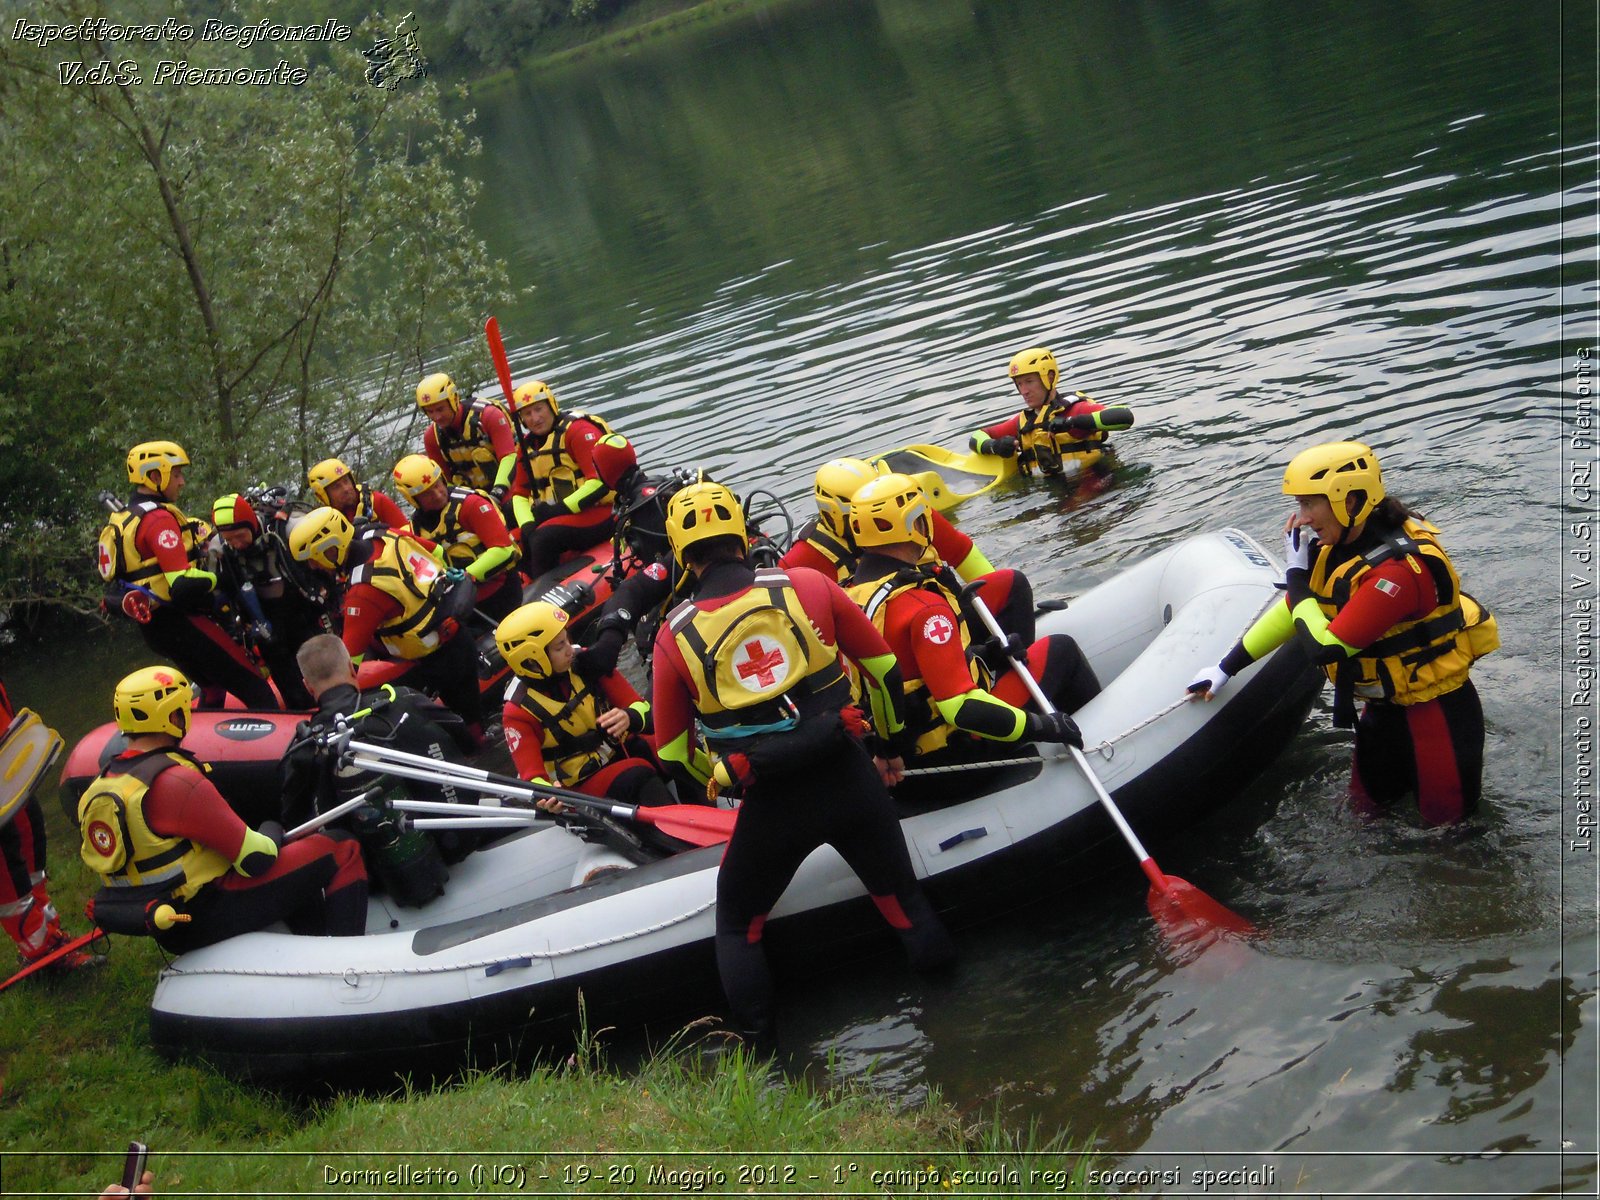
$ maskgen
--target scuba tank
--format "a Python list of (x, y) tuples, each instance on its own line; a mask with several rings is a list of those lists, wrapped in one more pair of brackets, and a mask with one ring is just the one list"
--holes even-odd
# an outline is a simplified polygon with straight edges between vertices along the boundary
[(408, 827), (389, 806), (386, 797), (373, 804), (360, 806), (351, 813), (351, 827), (360, 843), (368, 871), (397, 904), (403, 907), (419, 907), (444, 893), (450, 872), (436, 843), (425, 833)]

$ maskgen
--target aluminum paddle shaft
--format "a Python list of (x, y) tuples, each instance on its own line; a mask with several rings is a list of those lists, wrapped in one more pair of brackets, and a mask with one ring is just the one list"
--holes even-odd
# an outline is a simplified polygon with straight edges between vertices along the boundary
[[(1241, 934), (1255, 934), (1254, 926), (1184, 880), (1162, 873), (1079, 748), (1069, 746), (1072, 757), (1116, 827), (1138, 858), (1140, 866), (1152, 885), (1147, 903), (1152, 915), (1174, 940), (1187, 943), (1196, 941), (1195, 929), (1222, 929)], [(1042, 712), (1048, 714), (1057, 711), (1024, 663), (1010, 653), (1008, 637), (982, 598), (972, 592), (966, 597), (992, 635), (1006, 646), (1010, 665)]]

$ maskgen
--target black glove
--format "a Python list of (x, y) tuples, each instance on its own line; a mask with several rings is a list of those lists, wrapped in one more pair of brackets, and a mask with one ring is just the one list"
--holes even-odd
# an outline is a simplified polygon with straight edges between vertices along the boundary
[(503, 504), (507, 495), (509, 494), (509, 486), (504, 484), (497, 484), (489, 489), (491, 495), (497, 504)]
[(979, 448), (980, 453), (1006, 458), (1014, 457), (1017, 450), (1017, 440), (1013, 437), (1008, 436), (985, 440)]
[(590, 645), (579, 650), (575, 657), (575, 668), (582, 674), (591, 678), (608, 675), (616, 670), (620, 653), (626, 641), (626, 633), (618, 624), (597, 632)]
[(192, 571), (183, 573), (170, 583), (169, 589), (172, 605), (185, 612), (202, 612), (212, 608), (212, 596), (216, 581), (215, 576), (205, 572)]
[(1078, 414), (1069, 416), (1058, 416), (1052, 419), (1049, 424), (1049, 430), (1053, 433), (1090, 433), (1097, 432), (1099, 427), (1093, 414)]
[(563, 503), (551, 501), (541, 501), (533, 506), (532, 515), (535, 522), (543, 522), (550, 519), (561, 516), (571, 515), (570, 511)]
[(1083, 745), (1082, 735), (1077, 725), (1067, 714), (1058, 711), (1047, 714), (1027, 713), (1027, 723), (1024, 735), (1026, 739), (1041, 742), (1067, 744), (1081, 749)]
[(991, 637), (979, 646), (978, 655), (984, 662), (993, 666), (1003, 667), (1010, 660), (1025, 664), (1028, 648), (1017, 633), (1010, 633), (1003, 639)]

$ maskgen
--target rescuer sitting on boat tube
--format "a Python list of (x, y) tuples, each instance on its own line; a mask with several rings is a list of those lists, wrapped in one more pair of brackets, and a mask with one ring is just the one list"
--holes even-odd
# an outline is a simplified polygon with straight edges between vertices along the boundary
[(748, 536), (741, 504), (725, 486), (703, 479), (675, 493), (667, 510), (667, 532), (678, 563), (694, 575), (692, 598), (674, 607), (657, 638), (654, 659), (654, 709), (659, 756), (703, 781), (709, 765), (694, 746), (694, 724), (721, 759), (714, 768), (719, 785), (741, 787), (744, 801), (718, 875), (715, 944), (719, 970), (735, 1024), (761, 1045), (770, 1045), (774, 1026), (772, 983), (761, 941), (767, 916), (806, 857), (821, 844), (833, 845), (858, 876), (919, 967), (945, 966), (954, 954), (948, 935), (919, 886), (880, 770), (897, 779), (902, 763), (890, 744), (879, 744), (887, 756), (880, 768), (866, 748), (868, 725), (853, 706), (840, 652), (856, 663), (882, 737), (896, 740), (902, 733), (900, 680), (887, 644), (832, 580), (809, 569), (755, 571), (747, 560)]
[(485, 397), (463, 403), (451, 376), (438, 371), (422, 379), (416, 390), (416, 404), (430, 422), (423, 436), (424, 453), (441, 466), (450, 485), (467, 487), (491, 493), (499, 502), (506, 496), (518, 456), (517, 435), (505, 408)]
[(955, 588), (960, 584), (948, 570), (929, 564), (933, 511), (919, 483), (909, 476), (891, 473), (858, 488), (849, 507), (852, 535), (862, 554), (848, 591), (894, 651), (906, 692), (906, 720), (915, 755), (927, 755), (963, 737), (1003, 743), (1038, 741), (1083, 745), (1081, 735), (1068, 713), (1080, 708), (1101, 690), (1093, 670), (1072, 637), (1053, 634), (1025, 646), (1017, 641), (1012, 652), (1027, 666), (1059, 712), (1047, 714), (1026, 712), (1027, 688), (1008, 668), (998, 680), (982, 660), (969, 655), (972, 639)]
[[(1480, 798), (1484, 732), (1481, 704), (1468, 672), (1473, 661), (1499, 647), (1494, 616), (1463, 590), (1454, 566), (1439, 542), (1436, 528), (1386, 491), (1377, 454), (1360, 442), (1337, 442), (1314, 446), (1293, 458), (1284, 472), (1283, 491), (1298, 502), (1285, 524), (1286, 599), (1271, 608), (1216, 665), (1198, 672), (1188, 692), (1209, 700), (1250, 663), (1293, 638), (1334, 682), (1334, 727), (1355, 729), (1355, 752), (1350, 788), (1358, 809), (1389, 805), (1414, 791), (1425, 823), (1450, 824), (1475, 811)], [(1358, 720), (1353, 703), (1358, 696), (1364, 703)]]
[(514, 389), (512, 407), (523, 437), (510, 489), (514, 521), (522, 537), (525, 571), (533, 581), (556, 564), (565, 551), (585, 549), (611, 537), (614, 527), (615, 477), (607, 480), (601, 472), (604, 455), (597, 461), (596, 446), (617, 436), (601, 417), (577, 411), (564, 412), (550, 387), (542, 381), (532, 381)]
[[(861, 487), (884, 474), (860, 458), (839, 458), (823, 464), (815, 475), (814, 489), (818, 515), (802, 528), (779, 564), (784, 568), (806, 566), (831, 576), (844, 587), (855, 572), (860, 553), (850, 530), (850, 501)], [(1029, 644), (1035, 639), (1034, 593), (1025, 575), (1013, 569), (996, 569), (974, 542), (930, 504), (928, 512), (932, 527), (931, 549), (937, 560), (952, 568), (963, 581), (985, 580), (983, 595), (1003, 629)]]
[(357, 481), (348, 465), (335, 457), (320, 461), (311, 467), (307, 475), (308, 485), (320, 506), (332, 507), (343, 515), (359, 532), (372, 527), (399, 529), (406, 527), (406, 517), (394, 500), (385, 494)]
[[(521, 779), (561, 787), (631, 805), (660, 805), (676, 803), (646, 735), (651, 727), (649, 706), (617, 671), (595, 673), (574, 662), (576, 652), (566, 629), (570, 618), (564, 609), (542, 600), (518, 607), (495, 630), (496, 645), (517, 678), (504, 697), (503, 722), (507, 748)], [(559, 800), (539, 800), (539, 807), (561, 812)]]
[[(283, 824), (294, 828), (378, 785), (380, 775), (339, 761), (342, 748), (332, 737), (347, 727), (354, 739), (445, 762), (461, 763), (476, 746), (459, 716), (420, 692), (390, 684), (361, 691), (349, 653), (339, 637), (319, 634), (301, 646), (296, 658), (307, 688), (316, 699), (316, 711), (296, 729), (294, 739), (280, 763)], [(427, 832), (402, 830), (380, 794), (338, 822), (358, 837), (370, 875), (401, 905), (421, 905), (442, 892), (449, 876), (445, 863), (458, 861), (481, 842), (471, 831), (446, 830)], [(442, 775), (436, 782), (404, 781), (395, 785), (410, 799), (446, 803), (476, 803)]]
[(1074, 464), (1083, 469), (1098, 464), (1108, 447), (1110, 433), (1131, 428), (1134, 422), (1132, 411), (1122, 406), (1104, 407), (1082, 391), (1063, 397), (1058, 389), (1059, 373), (1054, 352), (1041, 346), (1022, 350), (1009, 361), (1008, 374), (1026, 406), (1022, 412), (1002, 422), (984, 427), (972, 434), (969, 443), (974, 452), (1016, 459), (1022, 474), (1061, 475)]
[(212, 602), (218, 576), (206, 567), (205, 547), (213, 531), (204, 520), (186, 515), (177, 505), (191, 460), (185, 450), (171, 441), (153, 441), (136, 445), (127, 453), (127, 476), (133, 487), (126, 506), (111, 514), (97, 541), (97, 567), (108, 587), (106, 607), (135, 621), (150, 651), (177, 664), (200, 685), (205, 706), (219, 709), (230, 692), (251, 709), (276, 710), (281, 707), (258, 667), (215, 621)]
[(133, 672), (117, 683), (113, 699), (114, 719), (128, 745), (85, 790), (78, 804), (82, 859), (104, 884), (91, 902), (94, 921), (109, 932), (152, 934), (164, 949), (178, 954), (283, 920), (297, 933), (352, 936), (365, 932), (368, 882), (357, 842), (317, 833), (280, 846), (281, 826), (249, 830), (206, 777), (206, 768), (180, 747), (189, 726), (192, 691), (188, 680), (174, 668), (156, 665)]
[(485, 616), (498, 621), (521, 604), (523, 579), (517, 569), (522, 553), (512, 538), (501, 511), (488, 494), (468, 488), (447, 486), (442, 468), (427, 456), (415, 454), (401, 458), (391, 473), (396, 487), (412, 505), (411, 529), (419, 536), (432, 542), (442, 550), (446, 562), (465, 571), (477, 585), (475, 607)]
[(358, 535), (349, 521), (334, 509), (323, 506), (300, 518), (291, 529), (289, 543), (295, 559), (327, 573), (344, 585), (342, 640), (357, 664), (371, 651), (411, 664), (400, 678), (410, 687), (433, 692), (464, 719), (473, 738), (481, 739), (483, 715), (477, 675), (477, 653), (470, 636), (460, 636), (461, 622), (471, 610), (476, 585), (464, 571), (445, 565), (430, 544), (398, 531), (371, 529)]

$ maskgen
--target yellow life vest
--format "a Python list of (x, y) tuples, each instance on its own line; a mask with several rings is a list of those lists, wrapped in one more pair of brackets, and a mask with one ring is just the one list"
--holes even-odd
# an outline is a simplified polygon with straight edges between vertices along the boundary
[(836, 648), (823, 641), (800, 602), (785, 571), (770, 569), (756, 571), (751, 588), (714, 610), (702, 610), (692, 599), (675, 607), (666, 619), (697, 695), (695, 704), (706, 739), (713, 748), (739, 746), (739, 739), (793, 729), (800, 718), (848, 703), (848, 686)]
[(349, 584), (368, 583), (401, 604), (401, 613), (378, 627), (376, 634), (388, 654), (410, 661), (424, 657), (449, 639), (443, 628), (447, 615), (440, 610), (444, 569), (419, 542), (407, 535), (389, 531), (372, 531), (362, 536), (376, 544), (372, 557), (351, 571)]
[(439, 451), (448, 464), (447, 475), (451, 482), (485, 491), (494, 484), (500, 458), (494, 452), (491, 437), (483, 426), (482, 416), (492, 407), (505, 415), (505, 408), (489, 399), (480, 398), (466, 405), (460, 430), (433, 428)]
[(206, 884), (226, 874), (233, 864), (219, 852), (184, 837), (168, 837), (152, 831), (145, 819), (141, 807), (156, 777), (168, 769), (202, 770), (190, 756), (179, 751), (160, 750), (127, 761), (125, 771), (104, 773), (91, 783), (78, 802), (78, 823), (82, 832), (81, 859), (110, 888), (158, 887), (177, 900), (189, 900)]
[[(589, 478), (581, 473), (573, 459), (565, 453), (565, 435), (572, 421), (582, 419), (596, 426), (604, 437), (615, 433), (604, 419), (596, 415), (574, 410), (559, 417), (555, 425), (538, 446), (528, 451), (527, 465), (532, 477), (531, 494), (535, 502), (561, 502)], [(590, 505), (614, 502), (615, 492), (605, 488)]]
[(539, 721), (542, 729), (542, 749), (546, 763), (559, 786), (574, 787), (616, 757), (618, 747), (599, 726), (598, 718), (610, 705), (602, 694), (571, 670), (564, 676), (571, 691), (569, 699), (560, 700), (519, 678), (507, 694), (507, 701), (518, 705)]
[[(866, 614), (880, 633), (885, 633), (888, 605), (894, 597), (913, 589), (924, 588), (944, 597), (953, 613), (971, 678), (978, 687), (988, 690), (994, 684), (978, 659), (970, 653), (971, 634), (957, 596), (936, 578), (913, 567), (905, 567), (875, 579), (859, 581), (846, 589), (849, 596)], [(926, 684), (922, 677), (906, 678), (902, 669), (906, 725), (915, 738), (915, 751), (919, 756), (943, 748), (958, 729), (943, 719)]]
[(155, 511), (163, 509), (171, 513), (177, 523), (182, 546), (191, 567), (200, 560), (205, 543), (212, 534), (211, 526), (201, 519), (187, 516), (174, 504), (156, 499), (133, 499), (126, 508), (110, 515), (97, 540), (97, 567), (102, 579), (109, 583), (115, 581), (142, 586), (147, 589), (160, 601), (169, 602), (171, 597), (165, 572), (156, 558), (144, 555), (137, 546), (137, 532), (144, 518)]
[(376, 513), (373, 489), (364, 484), (355, 483), (357, 499), (354, 514), (348, 518), (358, 533), (368, 528), (387, 528), (386, 524)]
[[(450, 488), (445, 506), (431, 513), (414, 507), (410, 524), (417, 534), (439, 545), (449, 565), (463, 569), (471, 565), (485, 549), (484, 543), (462, 520), (462, 506), (470, 497), (477, 496), (488, 502), (498, 515), (500, 510), (489, 494), (472, 488)], [(484, 577), (485, 583), (504, 574), (520, 561), (520, 551), (513, 540), (511, 557)]]
[(858, 554), (856, 548), (836, 534), (819, 520), (814, 519), (801, 532), (798, 540), (807, 544), (834, 567), (835, 581), (843, 585), (853, 571)]
[[(1104, 430), (1080, 437), (1066, 432), (1054, 433), (1049, 428), (1052, 420), (1069, 415), (1072, 404), (1058, 405), (1048, 401), (1036, 409), (1025, 409), (1018, 417), (1018, 466), (1023, 474), (1032, 474), (1036, 468), (1045, 475), (1060, 474), (1066, 463), (1074, 462), (1080, 467), (1086, 467), (1102, 458), (1109, 437)], [(1073, 403), (1080, 400), (1092, 401), (1092, 397), (1080, 391), (1073, 394)]]
[(1467, 680), (1470, 663), (1500, 646), (1494, 615), (1461, 590), (1459, 577), (1437, 538), (1437, 529), (1426, 521), (1407, 519), (1401, 533), (1392, 534), (1370, 552), (1333, 562), (1336, 546), (1321, 546), (1311, 571), (1310, 586), (1314, 598), (1330, 620), (1336, 616), (1371, 569), (1397, 558), (1404, 559), (1414, 572), (1430, 571), (1437, 589), (1438, 605), (1424, 617), (1400, 623), (1355, 656), (1324, 666), (1337, 691), (1346, 687), (1358, 696), (1413, 706), (1457, 689)]

